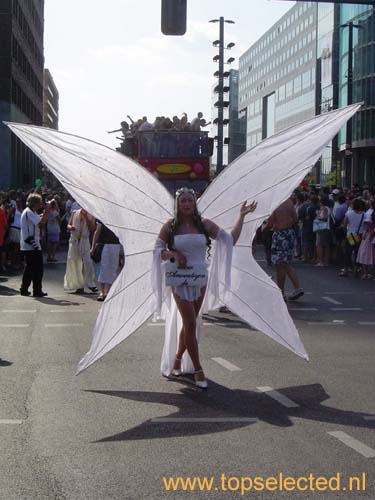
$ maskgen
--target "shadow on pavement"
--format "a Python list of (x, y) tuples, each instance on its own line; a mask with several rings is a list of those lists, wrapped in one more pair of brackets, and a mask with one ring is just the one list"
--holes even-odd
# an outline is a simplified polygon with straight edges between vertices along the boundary
[[(182, 389), (181, 394), (154, 392), (88, 390), (84, 391), (101, 395), (118, 397), (127, 400), (175, 406), (178, 410), (162, 418), (181, 419), (181, 422), (153, 422), (151, 418), (138, 426), (115, 435), (106, 437), (95, 442), (99, 443), (106, 442), (176, 437), (176, 436), (201, 435), (227, 431), (246, 427), (255, 423), (250, 421), (241, 421), (241, 419), (252, 419), (259, 420), (278, 427), (289, 427), (294, 425), (292, 418), (298, 418), (321, 422), (365, 428), (374, 428), (373, 422), (364, 420), (367, 414), (321, 405), (330, 397), (320, 384), (315, 384), (278, 389), (279, 392), (300, 406), (296, 408), (287, 408), (263, 393), (243, 390), (232, 390), (211, 381), (207, 392), (186, 388)], [(185, 420), (190, 418), (207, 419), (221, 418), (221, 422), (209, 421), (189, 422)]]

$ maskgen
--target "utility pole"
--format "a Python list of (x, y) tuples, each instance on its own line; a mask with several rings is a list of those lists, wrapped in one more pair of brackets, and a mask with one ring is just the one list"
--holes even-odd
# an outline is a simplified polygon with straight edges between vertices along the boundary
[(224, 107), (223, 103), (224, 99), (224, 91), (223, 93), (224, 82), (224, 17), (220, 17), (219, 24), (219, 72), (218, 83), (219, 87), (218, 92), (218, 112), (217, 155), (217, 159), (216, 174), (220, 173), (223, 168), (223, 131)]
[(216, 174), (218, 174), (224, 169), (223, 160), (224, 132), (224, 122), (228, 123), (228, 120), (224, 120), (224, 108), (229, 106), (229, 100), (224, 100), (224, 94), (229, 91), (229, 87), (224, 87), (224, 79), (230, 74), (224, 72), (224, 64), (230, 64), (235, 60), (232, 56), (224, 63), (224, 50), (228, 49), (229, 50), (236, 45), (232, 42), (225, 47), (224, 46), (224, 23), (234, 24), (234, 21), (225, 19), (221, 16), (220, 18), (209, 21), (210, 22), (219, 22), (219, 39), (213, 42), (213, 46), (218, 47), (219, 53), (212, 59), (220, 65), (214, 75), (218, 77), (218, 84), (215, 88), (215, 91), (218, 95), (218, 99), (214, 106), (218, 108), (218, 117), (214, 121), (217, 125), (217, 155)]

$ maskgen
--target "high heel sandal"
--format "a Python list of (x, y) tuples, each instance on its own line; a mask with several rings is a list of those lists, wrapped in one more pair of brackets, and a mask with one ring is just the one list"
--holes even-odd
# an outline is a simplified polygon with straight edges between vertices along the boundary
[[(175, 376), (181, 376), (182, 372), (181, 368), (173, 368), (171, 372), (172, 375)], [(179, 361), (181, 364), (182, 358), (177, 358), (176, 356), (175, 361)]]
[(195, 385), (198, 387), (202, 389), (207, 389), (208, 387), (208, 383), (206, 379), (202, 380), (196, 380), (195, 374), (196, 375), (200, 373), (204, 373), (202, 369), (201, 370), (195, 371), (194, 375)]

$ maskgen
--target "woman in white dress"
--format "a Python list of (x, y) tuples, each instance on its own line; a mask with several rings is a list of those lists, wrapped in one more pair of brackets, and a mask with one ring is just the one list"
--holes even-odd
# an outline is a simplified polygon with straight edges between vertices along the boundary
[[(179, 268), (185, 268), (192, 265), (207, 265), (206, 254), (210, 247), (210, 238), (215, 239), (222, 230), (214, 223), (207, 219), (202, 219), (197, 209), (194, 190), (183, 188), (176, 192), (175, 208), (175, 217), (167, 222), (162, 228), (159, 235), (159, 239), (165, 246), (161, 253), (161, 259), (176, 262)], [(178, 377), (181, 373), (181, 363), (183, 354), (187, 350), (193, 363), (195, 384), (201, 388), (207, 388), (207, 381), (200, 362), (198, 346), (196, 335), (196, 320), (203, 302), (206, 286), (177, 286), (172, 289), (173, 296), (182, 319), (183, 324), (179, 337), (178, 347), (173, 367), (172, 374)], [(248, 206), (245, 201), (240, 210), (240, 217), (231, 232), (234, 245), (240, 236), (245, 216), (256, 209), (257, 204), (253, 202)]]
[(89, 294), (94, 292), (96, 288), (95, 281), (95, 275), (93, 263), (90, 254), (90, 243), (89, 239), (90, 235), (95, 229), (95, 219), (82, 208), (81, 209), (72, 211), (67, 228), (71, 233), (69, 242), (69, 246), (67, 258), (67, 266), (64, 281), (64, 289)]

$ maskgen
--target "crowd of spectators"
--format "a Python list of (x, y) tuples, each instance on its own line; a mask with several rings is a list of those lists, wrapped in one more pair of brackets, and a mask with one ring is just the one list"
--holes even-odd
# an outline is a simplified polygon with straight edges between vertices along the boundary
[[(354, 186), (350, 189), (333, 187), (299, 189), (293, 193), (292, 198), (299, 221), (295, 227), (296, 241), (295, 257), (305, 263), (319, 268), (338, 267), (338, 276), (342, 277), (355, 276), (364, 279), (375, 279), (375, 190), (365, 187)], [(42, 202), (39, 212), (43, 212), (48, 207), (47, 213), (40, 225), (40, 241), (47, 263), (52, 264), (57, 262), (56, 252), (62, 244), (67, 247), (73, 233), (68, 228), (72, 224), (71, 215), (81, 208), (69, 194), (62, 189), (55, 191), (48, 189), (38, 188), (28, 192), (20, 190), (16, 191), (0, 192), (0, 272), (11, 271), (19, 272), (24, 269), (24, 256), (21, 250), (21, 216), (26, 207), (27, 196), (33, 191), (41, 194)], [(259, 234), (265, 246), (268, 265), (272, 265), (270, 255), (272, 234), (272, 230), (265, 230)], [(100, 221), (90, 227), (90, 240), (91, 244)], [(114, 236), (105, 243), (114, 245), (118, 243)], [(108, 293), (108, 286), (101, 288), (101, 297)], [(104, 252), (104, 261), (109, 260), (107, 255), (109, 248)], [(102, 236), (107, 234), (106, 230), (102, 230)], [(90, 247), (88, 251), (93, 252), (94, 248)], [(115, 251), (117, 260), (118, 247)]]
[[(364, 279), (375, 279), (375, 190), (366, 187), (361, 189), (358, 185), (354, 185), (352, 189), (344, 188), (301, 189), (294, 192), (292, 198), (298, 218), (298, 222), (295, 228), (297, 245), (296, 245), (295, 258), (319, 268), (334, 266), (341, 268), (337, 276), (344, 277), (352, 276)], [(267, 261), (271, 266), (270, 256), (272, 231), (263, 231), (261, 236), (266, 249)]]
[(187, 113), (183, 113), (180, 119), (176, 114), (171, 118), (163, 116), (157, 116), (152, 123), (148, 121), (147, 115), (135, 121), (128, 115), (128, 117), (130, 124), (126, 121), (121, 122), (121, 128), (107, 132), (110, 133), (122, 132), (121, 140), (130, 137), (135, 137), (139, 131), (146, 131), (150, 130), (167, 132), (168, 131), (190, 132), (192, 131), (199, 132), (203, 128), (209, 125), (212, 122), (207, 122), (203, 117), (203, 112), (198, 112), (196, 116), (189, 122)]

